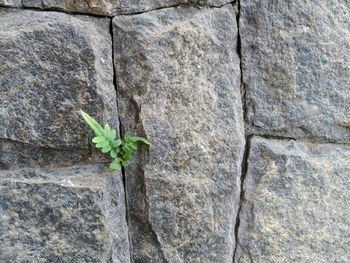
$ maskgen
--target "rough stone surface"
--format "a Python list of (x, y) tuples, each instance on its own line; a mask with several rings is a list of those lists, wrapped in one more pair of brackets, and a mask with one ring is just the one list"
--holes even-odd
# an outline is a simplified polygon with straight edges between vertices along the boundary
[(230, 2), (230, 0), (104, 0), (100, 1), (94, 0), (23, 0), (23, 5), (27, 7), (33, 7), (45, 9), (55, 9), (70, 12), (88, 13), (92, 14), (110, 16), (118, 14), (131, 14), (144, 12), (156, 9), (169, 7), (179, 5), (209, 6), (217, 7), (222, 6)]
[(332, 262), (343, 263), (350, 262), (350, 233), (349, 229), (350, 199), (350, 146), (326, 144), (314, 144), (289, 141), (270, 140), (259, 138), (253, 138), (248, 161), (248, 170), (244, 185), (244, 199), (240, 217), (240, 225), (238, 235), (238, 246), (235, 259), (235, 263), (256, 262), (296, 262), (305, 263), (314, 262), (325, 263)]
[(116, 262), (124, 263), (129, 262), (129, 253), (124, 194), (121, 174), (108, 171), (102, 166), (75, 166), (70, 168), (42, 169), (28, 169), (8, 171), (0, 171), (0, 262), (75, 262), (79, 263), (92, 262)]
[(80, 164), (98, 161), (98, 158), (101, 158), (101, 161), (106, 161), (106, 159), (102, 159), (100, 154), (98, 155), (91, 151), (86, 151), (85, 149), (63, 150), (59, 150), (37, 146), (9, 140), (0, 139), (0, 170), (14, 169), (18, 168), (31, 167), (53, 167), (69, 165)]
[(125, 169), (128, 204), (128, 210), (133, 262), (232, 262), (233, 250), (235, 244), (234, 233), (235, 220), (240, 192), (240, 172), (244, 145), (242, 108), (240, 97), (240, 79), (239, 58), (236, 52), (237, 44), (236, 12), (231, 4), (221, 8), (209, 9), (183, 8), (171, 8), (133, 16), (121, 16), (113, 19), (114, 38), (115, 62), (118, 92), (118, 105), (123, 129), (147, 137), (152, 145), (148, 148), (144, 147)]
[(0, 6), (11, 7), (21, 7), (21, 0), (0, 0)]
[(277, 1), (241, 0), (240, 30), (242, 42), (242, 60), (244, 81), (247, 93), (248, 107), (247, 119), (252, 128), (252, 132), (256, 134), (266, 134), (299, 138), (313, 138), (343, 142), (350, 142), (350, 94), (349, 90), (350, 82), (350, 12), (348, 0), (319, 1), (315, 0)]
[(8, 141), (23, 143), (38, 147), (66, 150), (88, 149), (88, 128), (84, 125), (79, 113), (81, 108), (102, 122), (108, 122), (118, 127), (115, 91), (113, 84), (113, 74), (111, 37), (109, 33), (109, 20), (80, 16), (73, 16), (61, 13), (51, 12), (40, 12), (25, 10), (12, 11), (0, 8), (0, 138)]
[(113, 11), (119, 0), (22, 0), (23, 6), (28, 7), (33, 7), (43, 9), (51, 9), (63, 11), (68, 12), (85, 13), (89, 14), (104, 15), (102, 16), (112, 15)]

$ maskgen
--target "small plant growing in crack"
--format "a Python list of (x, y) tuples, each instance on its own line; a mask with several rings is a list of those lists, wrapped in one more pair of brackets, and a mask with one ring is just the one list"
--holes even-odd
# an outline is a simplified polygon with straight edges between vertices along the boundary
[(81, 110), (81, 114), (86, 123), (92, 128), (96, 136), (92, 140), (96, 148), (100, 149), (102, 153), (108, 154), (112, 158), (114, 159), (109, 166), (112, 169), (119, 170), (127, 165), (127, 162), (137, 148), (140, 143), (143, 143), (149, 145), (149, 141), (142, 137), (133, 136), (126, 131), (121, 139), (116, 139), (116, 130), (110, 128), (109, 124), (105, 124), (103, 128), (98, 122), (85, 112)]

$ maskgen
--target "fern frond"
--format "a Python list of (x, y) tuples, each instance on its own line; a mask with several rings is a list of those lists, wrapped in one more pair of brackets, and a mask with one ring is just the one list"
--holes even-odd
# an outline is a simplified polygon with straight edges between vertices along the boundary
[(99, 123), (89, 115), (85, 112), (81, 110), (81, 114), (84, 119), (88, 125), (92, 128), (97, 136), (103, 136), (103, 129)]
[(120, 170), (127, 165), (127, 162), (131, 156), (138, 147), (138, 143), (144, 143), (148, 145), (150, 144), (149, 141), (142, 137), (133, 136), (126, 131), (122, 139), (116, 139), (116, 135), (117, 133), (115, 129), (111, 129), (109, 125), (105, 123), (104, 128), (93, 118), (85, 112), (81, 110), (81, 114), (84, 119), (88, 125), (92, 128), (96, 135), (92, 140), (93, 143), (95, 143), (95, 147), (101, 150), (102, 153), (108, 154), (114, 159), (110, 164), (110, 169)]

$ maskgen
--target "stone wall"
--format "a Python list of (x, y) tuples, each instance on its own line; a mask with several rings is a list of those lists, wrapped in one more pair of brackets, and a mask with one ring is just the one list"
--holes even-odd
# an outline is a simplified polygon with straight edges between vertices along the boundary
[[(200, 0), (0, 0), (0, 262), (121, 262), (169, 262), (258, 263), (277, 262), (350, 262), (350, 2), (346, 0), (318, 1)], [(108, 159), (96, 151), (91, 144), (92, 133), (78, 115), (81, 108), (103, 123), (108, 122), (121, 134), (126, 131), (145, 137), (151, 142), (150, 147), (141, 147), (122, 173), (107, 169)]]

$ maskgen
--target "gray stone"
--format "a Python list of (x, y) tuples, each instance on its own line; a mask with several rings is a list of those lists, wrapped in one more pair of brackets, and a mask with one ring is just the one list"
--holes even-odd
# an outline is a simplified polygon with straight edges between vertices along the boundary
[(315, 0), (277, 1), (243, 0), (241, 4), (240, 30), (242, 42), (242, 54), (243, 76), (247, 94), (247, 106), (248, 110), (247, 119), (254, 134), (265, 134), (298, 138), (315, 138), (329, 141), (350, 142), (350, 95), (349, 91), (350, 81), (350, 12), (348, 0), (321, 1)]
[(88, 149), (89, 129), (82, 120), (78, 110), (83, 109), (102, 122), (108, 122), (113, 126), (118, 126), (115, 91), (113, 83), (113, 72), (111, 38), (109, 31), (109, 20), (80, 16), (73, 16), (61, 13), (23, 10), (12, 11), (0, 8), (0, 139), (17, 144), (25, 144), (29, 147), (39, 147), (63, 151), (74, 150), (78, 155), (77, 159), (81, 160), (81, 149), (85, 149), (85, 155), (89, 155)]
[(21, 4), (21, 0), (0, 0), (0, 6), (11, 7), (19, 7), (23, 6)]
[(220, 7), (232, 1), (228, 0), (119, 0), (114, 7), (112, 14), (128, 14), (139, 13), (153, 10), (163, 8), (181, 5), (203, 6)]
[[(64, 150), (60, 150), (36, 146), (19, 142), (15, 142), (10, 140), (0, 139), (0, 170), (14, 169), (28, 167), (53, 167), (69, 165), (88, 163), (98, 161), (97, 158), (101, 156), (93, 154), (94, 152), (84, 150), (86, 149)], [(104, 159), (103, 162), (108, 160)]]
[(315, 144), (290, 141), (270, 140), (259, 138), (253, 138), (249, 155), (247, 175), (244, 184), (244, 196), (242, 208), (240, 215), (240, 225), (238, 233), (238, 244), (235, 263), (255, 262), (260, 263), (270, 262), (327, 263), (332, 262), (343, 263), (350, 262), (350, 218), (350, 191), (350, 145)]
[(28, 7), (33, 7), (43, 9), (51, 9), (63, 11), (68, 12), (85, 13), (89, 14), (104, 15), (102, 16), (112, 15), (115, 6), (119, 0), (22, 0), (23, 6)]
[(113, 21), (114, 39), (115, 63), (118, 92), (118, 106), (123, 129), (148, 138), (151, 143), (149, 148), (143, 147), (131, 161), (129, 166), (125, 169), (129, 221), (133, 262), (232, 262), (233, 250), (235, 244), (234, 233), (235, 220), (240, 192), (240, 174), (244, 143), (242, 109), (240, 95), (240, 77), (239, 58), (236, 52), (237, 44), (236, 12), (231, 4), (221, 8), (209, 9), (201, 9), (180, 7), (149, 12), (140, 15), (115, 17)]
[(67, 168), (45, 169), (27, 169), (8, 171), (0, 171), (0, 262), (74, 262), (79, 263), (94, 262), (98, 263), (109, 262), (125, 263), (130, 262), (129, 257), (128, 237), (126, 224), (124, 192), (121, 174), (107, 170), (102, 166), (92, 165), (88, 166), (75, 166)]
[(23, 0), (23, 5), (27, 7), (33, 7), (45, 9), (54, 9), (69, 12), (87, 13), (92, 14), (108, 16), (113, 16), (119, 14), (131, 14), (140, 13), (156, 9), (170, 7), (180, 5), (208, 6), (219, 7), (231, 2), (229, 0), (104, 0), (100, 1), (94, 0)]

